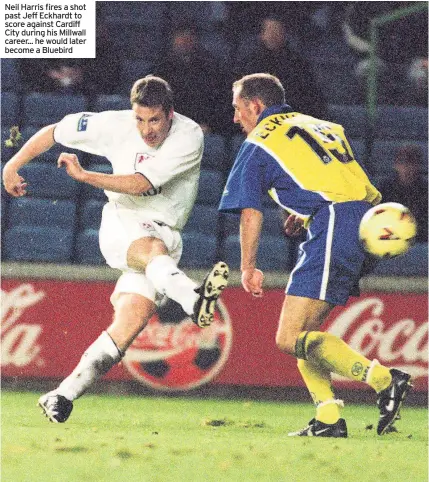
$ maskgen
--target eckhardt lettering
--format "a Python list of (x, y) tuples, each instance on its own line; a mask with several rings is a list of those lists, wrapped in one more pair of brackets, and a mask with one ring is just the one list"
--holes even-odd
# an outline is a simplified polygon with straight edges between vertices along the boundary
[(428, 332), (427, 321), (420, 324), (409, 318), (397, 320), (383, 320), (385, 305), (381, 299), (375, 297), (361, 300), (344, 309), (328, 326), (329, 332), (345, 340), (348, 344), (359, 352), (371, 359), (376, 358), (383, 364), (401, 369), (411, 374), (414, 378), (421, 377), (427, 377), (428, 371)]
[(157, 314), (151, 318), (147, 326), (128, 349), (123, 362), (125, 366), (135, 379), (153, 388), (166, 391), (186, 390), (200, 386), (212, 380), (221, 370), (228, 358), (232, 342), (232, 329), (228, 313), (225, 306), (219, 300), (215, 316), (215, 320), (210, 327), (202, 329), (196, 326), (178, 304), (169, 300), (164, 306), (160, 307)]
[(13, 365), (17, 367), (23, 367), (35, 362), (43, 365), (43, 361), (38, 357), (42, 347), (38, 343), (39, 337), (42, 332), (42, 326), (39, 324), (18, 323), (19, 319), (25, 310), (38, 303), (45, 297), (45, 293), (41, 291), (36, 292), (34, 288), (31, 284), (22, 284), (8, 292), (2, 291), (2, 310), (1, 343), (2, 347), (1, 354), (1, 366)]

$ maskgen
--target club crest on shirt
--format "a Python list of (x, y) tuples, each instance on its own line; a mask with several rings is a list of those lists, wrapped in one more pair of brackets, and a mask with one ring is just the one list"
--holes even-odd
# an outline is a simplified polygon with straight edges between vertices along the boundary
[(148, 159), (154, 157), (149, 154), (145, 153), (138, 153), (136, 154), (135, 163), (135, 167), (136, 167), (140, 164)]

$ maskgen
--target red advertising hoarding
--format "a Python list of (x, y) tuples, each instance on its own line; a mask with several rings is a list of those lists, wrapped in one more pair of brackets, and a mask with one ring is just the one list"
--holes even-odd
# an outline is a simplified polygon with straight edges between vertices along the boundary
[[(277, 322), (284, 294), (282, 289), (267, 290), (263, 298), (252, 298), (239, 287), (231, 287), (224, 292), (214, 324), (203, 331), (196, 327), (177, 305), (170, 304), (163, 307), (129, 349), (124, 360), (105, 377), (112, 380), (137, 380), (146, 385), (162, 390), (185, 390), (207, 383), (215, 384), (274, 387), (303, 386), (294, 358), (280, 353), (274, 344)], [(1, 361), (3, 377), (62, 378), (71, 372), (87, 346), (110, 324), (113, 313), (109, 300), (114, 284), (110, 282), (27, 280), (5, 279), (2, 283), (2, 321), (1, 336), (2, 344)], [(324, 328), (339, 336), (370, 359), (376, 358), (383, 364), (404, 369), (413, 375), (414, 390), (427, 391), (428, 349), (427, 314), (427, 294), (411, 294), (368, 292), (357, 298), (352, 298), (346, 306), (335, 308)], [(363, 385), (338, 379), (338, 385), (347, 383), (356, 388)]]

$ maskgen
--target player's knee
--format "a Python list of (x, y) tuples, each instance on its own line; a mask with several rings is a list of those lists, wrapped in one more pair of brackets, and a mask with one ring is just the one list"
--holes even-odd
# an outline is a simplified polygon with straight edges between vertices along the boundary
[(149, 263), (159, 256), (168, 255), (168, 251), (164, 243), (160, 238), (142, 238), (135, 241), (131, 244), (127, 252), (127, 266), (140, 272), (144, 272)]
[(276, 344), (278, 349), (283, 352), (290, 355), (295, 356), (295, 345), (297, 337), (295, 335), (291, 334), (287, 333), (289, 334), (277, 334), (276, 339)]
[(138, 294), (132, 293), (120, 293), (115, 304), (115, 311), (112, 326), (117, 326), (122, 331), (133, 333), (133, 332), (137, 332), (144, 328), (150, 318), (156, 310), (156, 306), (154, 302)]

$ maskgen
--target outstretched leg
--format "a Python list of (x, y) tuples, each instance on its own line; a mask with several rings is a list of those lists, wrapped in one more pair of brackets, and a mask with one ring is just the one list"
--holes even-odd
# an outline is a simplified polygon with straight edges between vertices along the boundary
[(121, 360), (126, 350), (135, 338), (146, 325), (156, 308), (155, 304), (150, 300), (140, 295), (132, 293), (122, 293), (117, 296), (113, 324), (97, 338), (93, 344), (88, 347), (75, 369), (56, 389), (40, 397), (39, 405), (51, 422), (64, 423), (70, 415), (73, 407), (73, 401), (81, 396), (92, 384), (103, 376), (117, 363)]
[(128, 250), (127, 261), (129, 267), (145, 273), (147, 278), (158, 292), (179, 303), (185, 311), (199, 327), (207, 327), (213, 322), (216, 302), (228, 283), (229, 269), (225, 262), (216, 263), (199, 286), (178, 268), (176, 261), (168, 254), (166, 246), (162, 240), (155, 238), (142, 238), (133, 242)]

